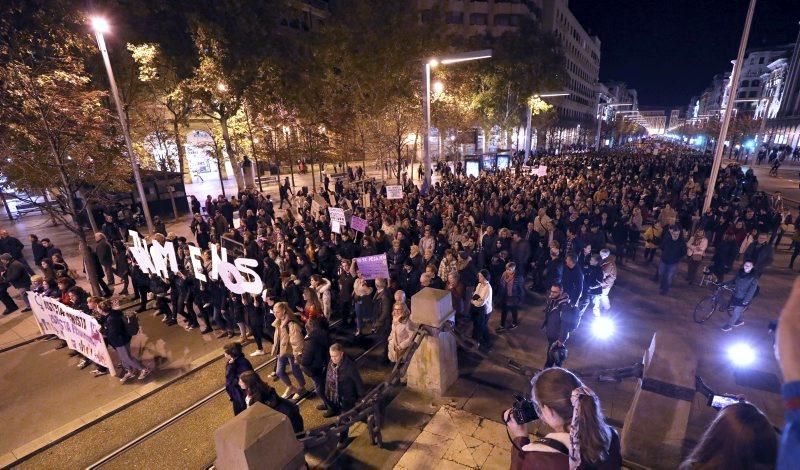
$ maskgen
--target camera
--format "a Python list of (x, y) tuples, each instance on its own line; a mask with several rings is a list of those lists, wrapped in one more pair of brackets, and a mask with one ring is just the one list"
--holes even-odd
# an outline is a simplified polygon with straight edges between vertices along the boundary
[(515, 400), (511, 408), (511, 415), (518, 424), (524, 424), (535, 420), (539, 418), (538, 414), (532, 401), (519, 394), (514, 395)]

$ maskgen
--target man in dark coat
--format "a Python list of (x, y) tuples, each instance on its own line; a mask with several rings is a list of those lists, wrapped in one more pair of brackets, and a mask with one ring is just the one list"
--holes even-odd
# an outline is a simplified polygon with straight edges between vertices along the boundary
[(117, 240), (123, 240), (121, 231), (117, 224), (114, 221), (112, 215), (105, 215), (105, 221), (101, 229), (102, 235), (103, 233), (110, 244)]
[(584, 275), (581, 266), (577, 265), (575, 254), (567, 254), (565, 258), (565, 264), (562, 277), (562, 285), (565, 292), (569, 297), (572, 306), (577, 307), (580, 305), (584, 288)]
[[(340, 343), (335, 343), (329, 348), (330, 360), (326, 374), (326, 394), (329, 401), (334, 405), (334, 409), (328, 411), (323, 415), (327, 418), (346, 412), (352, 409), (364, 393), (364, 386), (355, 361), (346, 355)], [(339, 448), (345, 447), (348, 439), (348, 431), (344, 430), (339, 437)]]
[(731, 300), (732, 311), (730, 320), (722, 328), (723, 331), (729, 331), (735, 327), (743, 325), (742, 315), (751, 302), (757, 291), (759, 279), (755, 271), (754, 264), (751, 260), (746, 260), (733, 279), (724, 283), (726, 286), (734, 288)]
[(372, 316), (375, 321), (373, 332), (376, 334), (376, 341), (383, 341), (383, 351), (380, 356), (385, 364), (389, 364), (388, 353), (388, 339), (391, 331), (393, 306), (394, 302), (394, 295), (387, 286), (387, 280), (380, 278), (375, 280), (375, 292), (373, 296), (372, 309)]
[(687, 252), (686, 243), (683, 239), (680, 232), (680, 227), (673, 225), (668, 228), (668, 234), (664, 236), (660, 245), (661, 253), (661, 257), (658, 268), (657, 276), (660, 280), (660, 294), (665, 295), (667, 294), (677, 271), (679, 262), (685, 257)]
[(34, 273), (32, 269), (24, 258), (23, 251), (24, 246), (20, 240), (12, 236), (10, 236), (8, 230), (0, 230), (0, 254), (6, 253), (10, 254), (13, 259), (19, 261), (25, 270), (29, 275), (33, 275)]
[(106, 235), (98, 232), (95, 235), (96, 244), (95, 251), (100, 264), (105, 274), (105, 278), (108, 284), (114, 285), (115, 283), (113, 264), (114, 258), (112, 247)]
[(544, 311), (544, 321), (541, 328), (545, 333), (548, 342), (547, 351), (547, 359), (544, 368), (548, 368), (552, 366), (561, 366), (560, 362), (553, 353), (555, 348), (566, 348), (565, 344), (570, 334), (577, 326), (578, 319), (576, 309), (571, 306), (569, 297), (563, 291), (561, 285), (554, 285), (550, 287), (549, 296)]
[(26, 312), (31, 310), (29, 301), (27, 296), (27, 292), (31, 287), (31, 280), (30, 276), (22, 263), (14, 258), (9, 253), (5, 253), (0, 256), (0, 261), (5, 269), (4, 277), (5, 281), (13, 287), (17, 289), (22, 299), (26, 306), (21, 312)]

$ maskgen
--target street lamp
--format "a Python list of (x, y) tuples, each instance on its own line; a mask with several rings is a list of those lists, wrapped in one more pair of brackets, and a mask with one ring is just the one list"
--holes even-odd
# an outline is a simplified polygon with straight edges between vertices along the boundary
[(128, 126), (124, 114), (108, 53), (104, 39), (103, 34), (111, 30), (107, 20), (101, 17), (92, 17), (91, 22), (99, 48), (103, 58), (118, 116), (123, 132), (128, 153), (132, 169), (148, 230), (151, 234), (155, 232), (138, 165), (133, 148)]
[(628, 106), (633, 106), (633, 103), (603, 103), (598, 100), (597, 121), (597, 126), (595, 140), (595, 151), (599, 151), (600, 146), (600, 142), (601, 126), (603, 120), (602, 117), (604, 110), (603, 108), (610, 108)]
[(423, 65), (424, 101), (423, 106), (425, 121), (425, 138), (423, 143), (424, 155), (424, 176), (421, 193), (426, 194), (430, 186), (432, 169), (430, 154), (431, 117), (430, 112), (431, 76), (431, 69), (440, 65), (445, 65), (468, 61), (488, 58), (492, 58), (492, 49), (453, 54), (442, 57), (436, 57), (428, 59)]
[[(532, 103), (528, 102), (526, 129), (525, 145), (523, 161), (523, 165), (526, 164), (530, 154), (531, 148), (531, 142), (532, 138), (531, 134), (532, 120)], [(532, 97), (532, 99), (540, 98), (561, 97), (570, 95), (570, 93), (565, 91), (552, 91), (546, 92), (535, 93)]]

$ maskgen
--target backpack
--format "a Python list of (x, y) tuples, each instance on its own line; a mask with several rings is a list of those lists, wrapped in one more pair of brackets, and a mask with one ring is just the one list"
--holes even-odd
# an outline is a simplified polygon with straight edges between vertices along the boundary
[(128, 335), (132, 337), (136, 335), (140, 330), (140, 326), (139, 322), (138, 317), (135, 313), (131, 314), (127, 314), (123, 316), (126, 331)]

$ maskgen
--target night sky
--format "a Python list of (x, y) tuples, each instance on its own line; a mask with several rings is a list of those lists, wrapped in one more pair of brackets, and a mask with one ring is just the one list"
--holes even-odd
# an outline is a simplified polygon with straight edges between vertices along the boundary
[[(749, 1), (745, 0), (569, 0), (570, 9), (586, 29), (599, 36), (602, 43), (600, 81), (617, 80), (626, 82), (638, 91), (640, 104), (647, 106), (676, 107), (685, 108), (693, 95), (698, 95), (709, 85), (714, 74), (731, 70), (730, 61), (736, 57)], [(800, 0), (758, 0), (749, 39), (749, 47), (795, 42), (800, 26)]]

